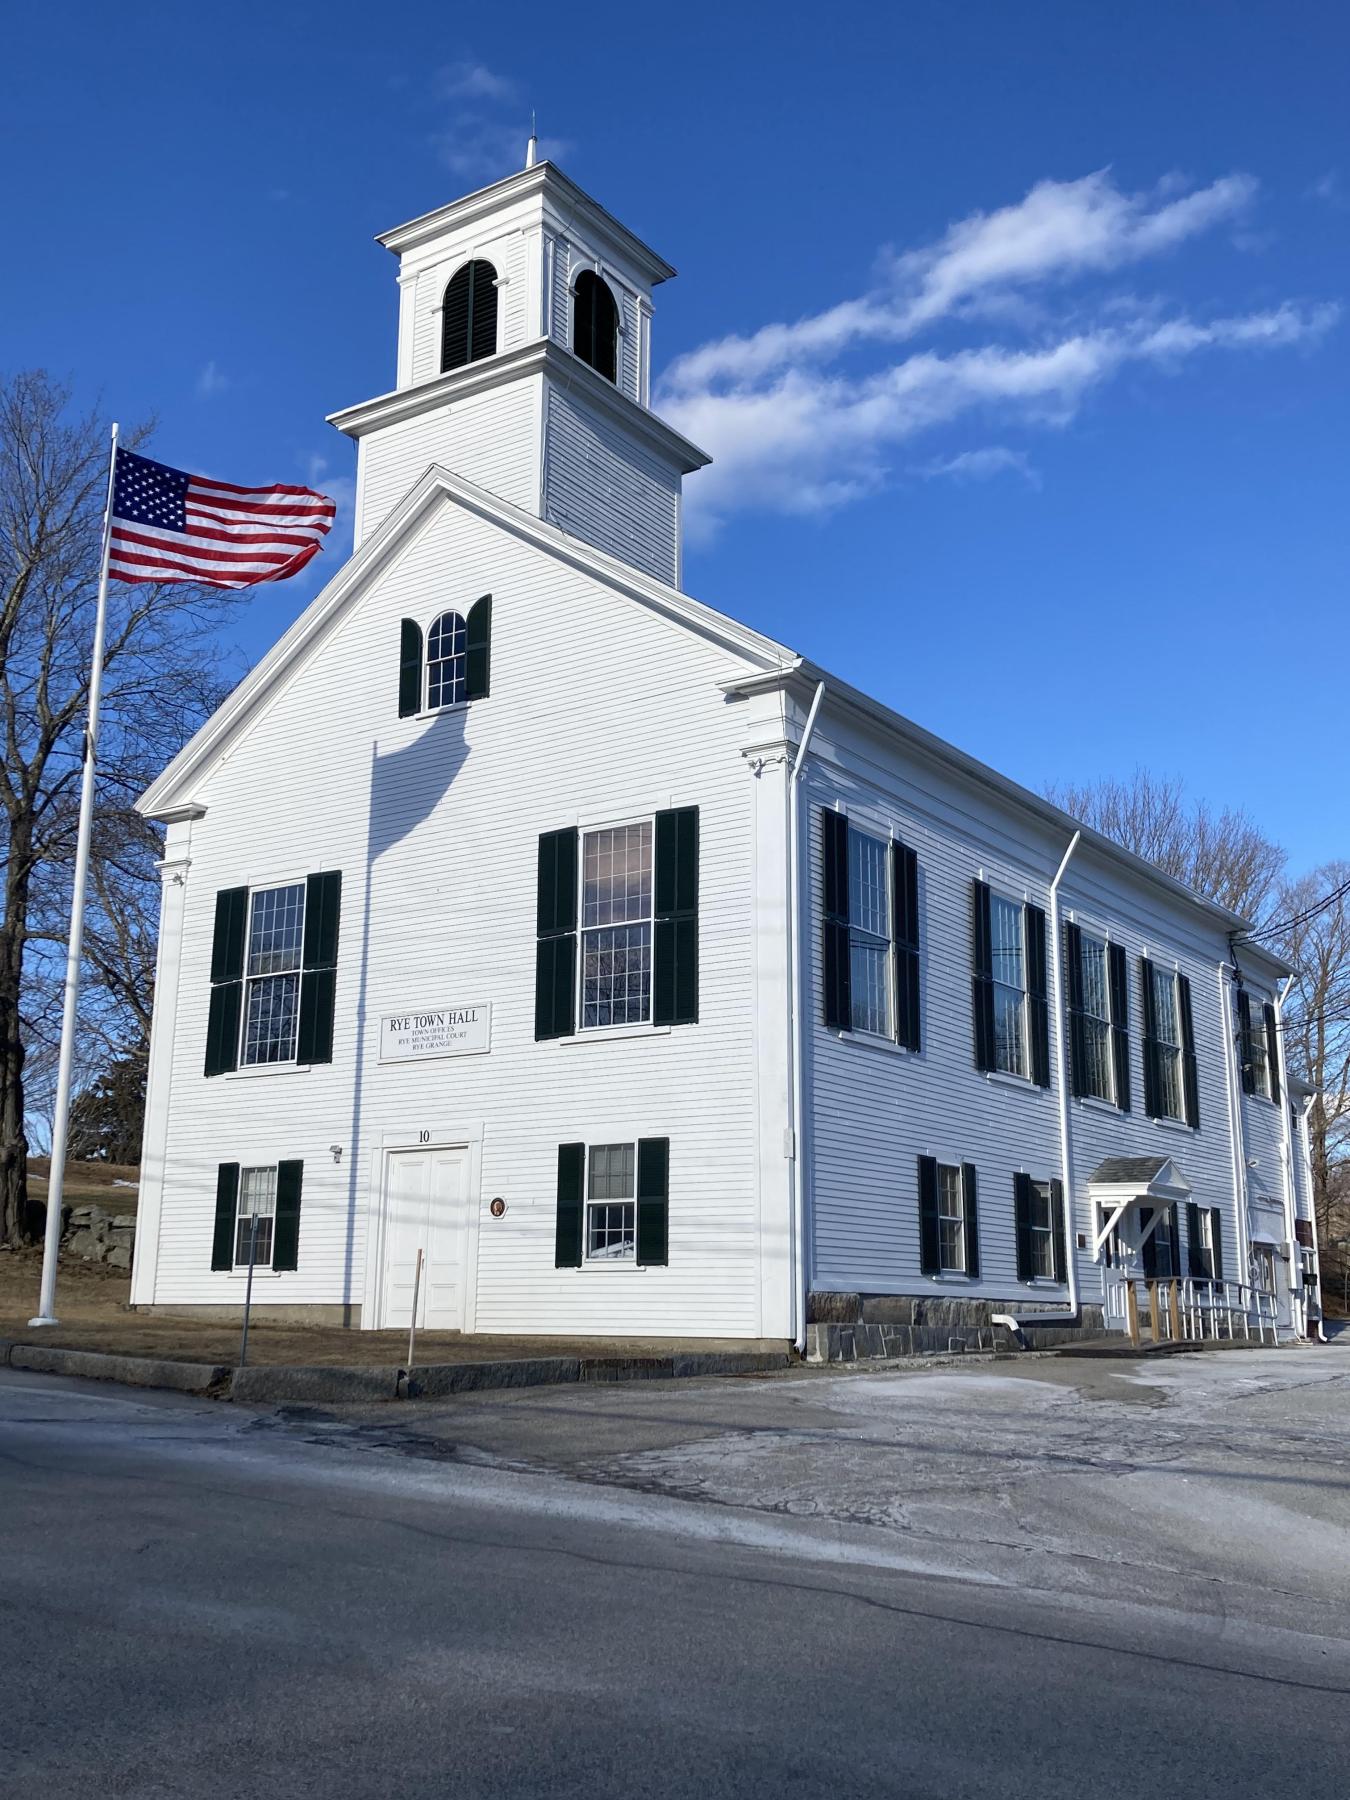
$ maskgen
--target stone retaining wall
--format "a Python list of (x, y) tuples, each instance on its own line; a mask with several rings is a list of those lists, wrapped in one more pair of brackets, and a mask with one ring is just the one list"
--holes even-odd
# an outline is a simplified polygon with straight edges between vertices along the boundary
[(106, 1265), (114, 1269), (129, 1270), (132, 1263), (136, 1225), (136, 1214), (113, 1214), (94, 1204), (71, 1208), (66, 1222), (61, 1247), (66, 1255)]
[[(829, 1292), (809, 1295), (806, 1358), (811, 1363), (843, 1362), (975, 1350), (1015, 1350), (1020, 1348), (1009, 1329), (993, 1324), (994, 1315), (1040, 1310), (1029, 1305), (1025, 1296), (1015, 1300), (978, 1300), (947, 1296), (903, 1296)], [(1083, 1306), (1081, 1324), (1066, 1324), (1029, 1328), (1024, 1332), (1026, 1346), (1034, 1349), (1079, 1342), (1106, 1332), (1101, 1306)]]

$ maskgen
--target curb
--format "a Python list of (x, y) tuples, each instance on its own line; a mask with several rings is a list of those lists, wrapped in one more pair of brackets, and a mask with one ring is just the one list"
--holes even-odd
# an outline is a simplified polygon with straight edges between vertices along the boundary
[(231, 1372), (226, 1366), (135, 1357), (16, 1343), (6, 1344), (4, 1361), (10, 1368), (116, 1382), (126, 1385), (207, 1394), (222, 1392), (229, 1383)]
[(459, 1393), (569, 1384), (679, 1379), (759, 1373), (791, 1367), (795, 1360), (788, 1352), (685, 1352), (653, 1357), (552, 1357), (401, 1367), (259, 1365), (242, 1368), (40, 1346), (0, 1340), (0, 1366), (214, 1396), (244, 1403), (338, 1403), (430, 1399)]

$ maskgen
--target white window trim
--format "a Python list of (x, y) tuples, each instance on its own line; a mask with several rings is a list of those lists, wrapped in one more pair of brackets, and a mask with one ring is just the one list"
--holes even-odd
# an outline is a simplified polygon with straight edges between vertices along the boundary
[(1038, 1273), (1029, 1278), (1030, 1282), (1056, 1286), (1065, 1286), (1064, 1282), (1059, 1282), (1054, 1274), (1055, 1254), (1055, 1218), (1052, 1183), (1050, 1179), (1041, 1179), (1033, 1176), (1029, 1180), (1034, 1204), (1036, 1200), (1036, 1189), (1044, 1189), (1048, 1221), (1047, 1226), (1029, 1225), (1035, 1242), (1043, 1241), (1049, 1248), (1050, 1274)]
[[(577, 944), (574, 1002), (577, 1029), (560, 1042), (591, 1041), (611, 1036), (668, 1034), (671, 1027), (654, 1025), (652, 1017), (655, 996), (656, 842), (655, 812), (647, 812), (578, 827), (576, 924)], [(583, 923), (585, 899), (585, 844), (586, 836), (648, 824), (651, 832), (651, 908), (645, 920), (626, 921), (629, 925), (646, 923), (649, 929), (649, 971), (648, 1016), (642, 1020), (629, 1020), (616, 1025), (586, 1027), (584, 1021), (585, 938), (588, 931), (603, 931), (612, 927), (588, 927)]]
[[(880, 1031), (850, 1023), (847, 1031), (838, 1034), (867, 1047), (883, 1047), (902, 1052), (894, 1037), (896, 1015), (893, 868), (894, 833), (881, 828), (873, 829), (849, 815), (846, 820), (849, 836), (855, 833), (881, 845), (884, 852), (886, 975), (886, 1003), (888, 1030)], [(851, 970), (853, 935), (855, 928), (870, 940), (880, 934), (862, 933), (862, 927), (855, 927), (850, 917), (848, 921), (850, 969), (850, 1021), (852, 1021), (852, 995)], [(903, 1048), (903, 1054), (915, 1054)], [(850, 891), (850, 911), (853, 898)]]
[[(445, 606), (435, 613), (427, 627), (423, 641), (423, 663), (421, 683), (419, 716), (434, 716), (468, 707), (469, 703), (467, 696), (467, 631), (468, 613), (455, 606)], [(465, 699), (432, 706), (430, 699), (431, 675), (433, 660), (430, 653), (431, 635), (440, 620), (452, 616), (459, 620), (465, 635), (464, 667)], [(455, 660), (452, 658), (437, 658), (436, 663)]]
[(1272, 1089), (1270, 1050), (1265, 1025), (1265, 1006), (1271, 1002), (1249, 988), (1243, 988), (1247, 998), (1251, 1040), (1260, 1043), (1262, 1084), (1258, 1084), (1247, 1098), (1263, 1100), (1276, 1105), (1280, 1103), (1274, 1099)]
[[(961, 1164), (939, 1160), (937, 1164), (938, 1188), (938, 1238), (940, 1267), (937, 1273), (938, 1278), (949, 1280), (955, 1278), (971, 1279), (968, 1267), (969, 1258), (967, 1204), (963, 1168)], [(959, 1218), (961, 1252), (963, 1260), (961, 1265), (941, 1263), (943, 1234), (942, 1227), (944, 1219)], [(955, 1173), (959, 1210), (958, 1214), (942, 1213), (942, 1176), (944, 1171)]]
[(1151, 965), (1153, 978), (1164, 975), (1172, 982), (1173, 1010), (1179, 1042), (1175, 1045), (1161, 1038), (1156, 1029), (1157, 1015), (1156, 983), (1152, 998), (1155, 1024), (1154, 1043), (1161, 1049), (1175, 1052), (1177, 1059), (1179, 1104), (1181, 1108), (1180, 1114), (1155, 1115), (1154, 1123), (1166, 1126), (1178, 1126), (1187, 1131), (1195, 1130), (1186, 1120), (1185, 1061), (1185, 1050), (1179, 979), (1181, 971), (1175, 963), (1169, 968), (1163, 964), (1154, 961)]
[[(996, 1068), (985, 1072), (988, 1076), (1034, 1087), (1038, 1086), (1030, 1072), (1032, 1061), (1029, 1002), (1029, 951), (1027, 933), (1027, 909), (1031, 902), (1027, 893), (1017, 896), (990, 883), (991, 910), (995, 899), (1019, 908), (1021, 939), (1021, 954), (1023, 979), (1019, 1009), (1021, 1045), (1028, 1072), (1024, 1074), (1017, 1071)], [(991, 967), (991, 984), (996, 992), (1000, 987), (1012, 992), (1011, 984), (1001, 981), (993, 975)], [(991, 920), (990, 943), (991, 965), (993, 954), (993, 933)], [(997, 1055), (996, 1043), (991, 1047)], [(997, 1036), (995, 1015), (995, 1041)]]
[[(235, 1210), (232, 1274), (248, 1276), (248, 1258), (240, 1259), (238, 1254), (241, 1221), (256, 1216), (271, 1218), (272, 1229), (266, 1263), (255, 1261), (253, 1271), (255, 1278), (261, 1274), (271, 1275), (278, 1273), (273, 1266), (275, 1243), (278, 1163), (240, 1165)], [(246, 1213), (243, 1208), (245, 1177), (259, 1172), (271, 1174), (272, 1179), (271, 1212), (266, 1214)]]
[[(640, 1139), (622, 1137), (599, 1143), (586, 1142), (582, 1201), (582, 1269), (627, 1270), (637, 1267), (637, 1193), (639, 1173), (638, 1165)], [(591, 1200), (590, 1193), (592, 1151), (597, 1147), (609, 1148), (630, 1145), (633, 1149), (633, 1191), (630, 1199)], [(590, 1241), (589, 1216), (592, 1206), (620, 1205), (631, 1204), (633, 1208), (633, 1246), (631, 1254), (620, 1257), (592, 1256), (589, 1249)]]
[[(235, 1070), (230, 1074), (250, 1076), (264, 1073), (291, 1072), (310, 1065), (300, 1065), (297, 1060), (299, 1039), (300, 1009), (304, 969), (304, 933), (308, 894), (307, 876), (296, 876), (279, 880), (250, 884), (248, 909), (244, 938), (244, 966)], [(268, 976), (249, 976), (248, 965), (255, 902), (259, 895), (295, 886), (302, 889), (299, 954), (295, 969), (275, 972)], [(250, 988), (255, 983), (293, 973), (297, 980), (294, 1048), (290, 1058), (248, 1063), (245, 1058), (247, 1039)]]
[(1117, 1089), (1114, 1036), (1117, 1026), (1114, 1011), (1114, 996), (1111, 977), (1111, 953), (1114, 942), (1110, 934), (1075, 920), (1079, 930), (1079, 984), (1082, 991), (1084, 971), (1082, 953), (1084, 942), (1089, 941), (1101, 945), (1103, 951), (1106, 1015), (1104, 1022), (1082, 1008), (1083, 1018), (1106, 1024), (1107, 1034), (1106, 1066), (1110, 1095), (1080, 1095), (1076, 1097), (1080, 1102), (1103, 1107), (1115, 1112), (1121, 1111)]

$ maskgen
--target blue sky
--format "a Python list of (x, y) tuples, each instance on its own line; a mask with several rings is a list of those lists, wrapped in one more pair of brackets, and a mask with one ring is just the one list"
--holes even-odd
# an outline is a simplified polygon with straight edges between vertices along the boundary
[[(4, 364), (47, 366), (126, 421), (157, 414), (156, 455), (243, 481), (308, 478), (345, 501), (353, 453), (323, 416), (393, 385), (395, 266), (371, 235), (518, 166), (533, 105), (547, 150), (682, 272), (656, 295), (655, 356), (660, 406), (718, 457), (690, 483), (689, 591), (784, 640), (1030, 786), (1151, 766), (1218, 804), (1245, 805), (1300, 867), (1347, 854), (1347, 406), (1350, 366), (1350, 17), (1342, 7), (1147, 1), (1137, 7), (912, 0), (901, 8), (835, 8), (823, 40), (816, 7), (590, 5), (584, 34), (554, 8), (461, 9), (441, 4), (189, 7), (133, 3), (117, 11), (82, 3), (10, 11), (3, 99)], [(258, 594), (237, 632), (243, 653), (257, 657), (318, 588), (320, 571)]]

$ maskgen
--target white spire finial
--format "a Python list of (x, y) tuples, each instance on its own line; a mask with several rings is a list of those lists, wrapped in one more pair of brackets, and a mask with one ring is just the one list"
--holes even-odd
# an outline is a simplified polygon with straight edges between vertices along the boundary
[(535, 114), (532, 109), (531, 122), (531, 131), (527, 144), (525, 165), (527, 169), (535, 166), (538, 160), (538, 143), (535, 125)]

